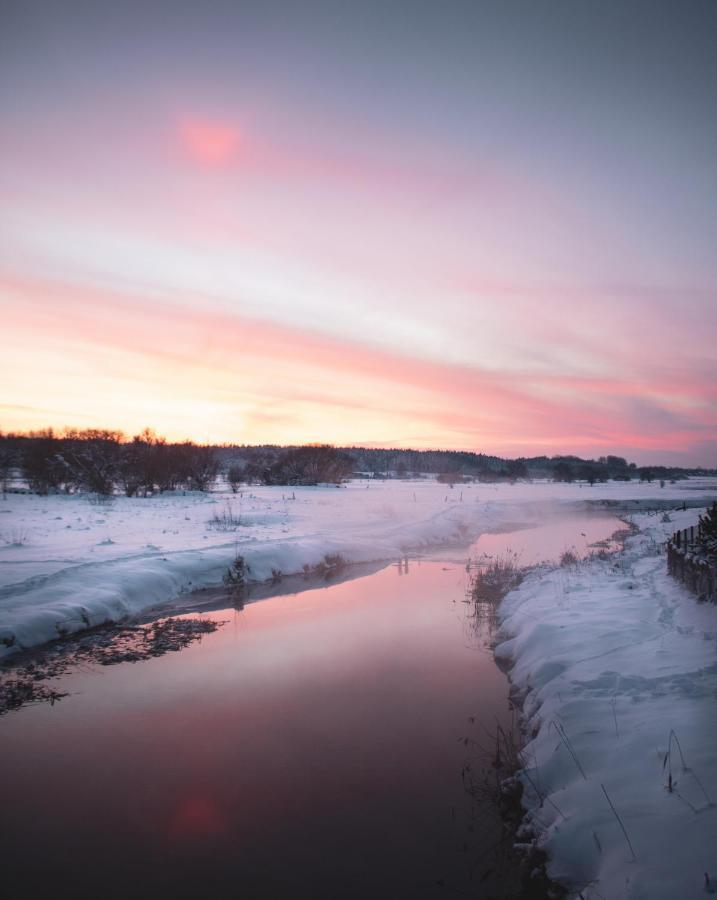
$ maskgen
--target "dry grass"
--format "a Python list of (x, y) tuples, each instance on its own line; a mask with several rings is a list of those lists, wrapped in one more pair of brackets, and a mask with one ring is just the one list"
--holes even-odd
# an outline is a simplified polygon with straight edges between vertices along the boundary
[(517, 553), (507, 550), (504, 554), (484, 561), (469, 562), (468, 569), (470, 577), (469, 590), (469, 598), (477, 603), (487, 603), (495, 606), (509, 592), (520, 585), (523, 579), (523, 571), (519, 565), (519, 557)]
[(215, 513), (207, 523), (208, 527), (214, 531), (223, 532), (231, 532), (235, 531), (244, 524), (240, 516), (236, 516), (230, 504), (227, 503), (222, 513)]

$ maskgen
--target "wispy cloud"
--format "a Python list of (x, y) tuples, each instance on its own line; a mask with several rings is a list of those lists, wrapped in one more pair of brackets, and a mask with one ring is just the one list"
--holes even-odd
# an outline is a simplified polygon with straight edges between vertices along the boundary
[[(8, 348), (4, 361), (11, 378), (3, 381), (2, 401), (6, 425), (85, 424), (88, 416), (133, 432), (149, 422), (174, 438), (192, 434), (212, 440), (381, 442), (388, 434), (395, 443), (468, 447), (517, 454), (543, 450), (594, 453), (619, 449), (648, 450), (660, 447), (686, 454), (717, 426), (712, 393), (701, 391), (702, 383), (682, 384), (676, 394), (669, 384), (633, 382), (620, 377), (580, 378), (486, 369), (477, 364), (449, 364), (377, 347), (366, 342), (283, 325), (209, 307), (203, 312), (200, 296), (193, 305), (179, 305), (150, 298), (49, 284), (5, 283), (2, 288), (14, 307), (6, 316)], [(21, 393), (28, 401), (23, 411), (11, 402)], [(34, 350), (30, 360), (24, 349), (32, 343)]]

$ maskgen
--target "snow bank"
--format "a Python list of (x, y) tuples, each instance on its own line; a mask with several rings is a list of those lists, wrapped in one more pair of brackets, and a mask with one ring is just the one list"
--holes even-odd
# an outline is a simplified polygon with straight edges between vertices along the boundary
[(99, 505), (81, 497), (10, 495), (0, 509), (0, 655), (44, 642), (62, 634), (121, 619), (199, 588), (221, 586), (224, 574), (238, 553), (248, 562), (250, 581), (262, 582), (280, 574), (295, 574), (322, 563), (327, 555), (337, 555), (352, 563), (389, 560), (425, 547), (458, 542), (465, 543), (500, 520), (500, 507), (482, 504), (476, 489), (452, 490), (432, 482), (354, 483), (344, 488), (259, 488), (236, 495), (230, 493), (169, 495), (152, 498), (121, 498)]
[(288, 576), (320, 563), (328, 554), (340, 554), (347, 562), (378, 562), (439, 545), (460, 544), (465, 547), (481, 533), (515, 521), (535, 521), (547, 508), (594, 502), (640, 505), (654, 504), (656, 497), (665, 502), (692, 501), (707, 487), (717, 496), (715, 479), (664, 486), (619, 482), (593, 486), (544, 483), (457, 486), (452, 489), (428, 480), (375, 482), (355, 481), (344, 487), (290, 488), (252, 488), (241, 493), (169, 494), (147, 499), (118, 497), (102, 505), (83, 497), (14, 495), (0, 501), (0, 655), (107, 621), (114, 621), (170, 601), (196, 589), (221, 585), (223, 575), (238, 553), (247, 560), (252, 581), (264, 581), (278, 572)]
[(510, 679), (524, 698), (523, 712), (528, 741), (524, 754), (524, 840), (534, 837), (549, 856), (548, 873), (584, 898), (643, 898), (672, 900), (704, 896), (708, 881), (717, 890), (717, 689), (717, 606), (701, 603), (667, 575), (663, 542), (674, 530), (696, 523), (696, 511), (674, 512), (666, 523), (659, 514), (635, 516), (640, 533), (628, 540), (626, 551), (614, 560), (584, 562), (572, 568), (535, 572), (502, 602), (496, 655), (510, 666)]

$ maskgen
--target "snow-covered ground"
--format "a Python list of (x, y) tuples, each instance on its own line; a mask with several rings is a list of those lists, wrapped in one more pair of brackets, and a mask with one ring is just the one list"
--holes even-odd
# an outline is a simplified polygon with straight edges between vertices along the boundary
[[(573, 567), (535, 570), (501, 605), (498, 656), (510, 665), (510, 678), (523, 696), (527, 735), (524, 803), (528, 809), (521, 839), (536, 840), (548, 853), (550, 874), (584, 898), (691, 898), (717, 887), (717, 725), (717, 605), (702, 605), (667, 575), (662, 543), (673, 531), (696, 522), (697, 507), (717, 496), (717, 479), (694, 479), (674, 485), (613, 483), (592, 486), (543, 483), (447, 486), (431, 481), (355, 481), (341, 488), (253, 488), (242, 493), (170, 494), (147, 499), (118, 497), (102, 505), (80, 496), (9, 495), (0, 506), (0, 654), (171, 601), (197, 588), (217, 586), (237, 553), (249, 563), (251, 579), (260, 581), (320, 564), (327, 554), (339, 554), (348, 562), (380, 561), (449, 544), (464, 551), (480, 534), (589, 502), (605, 501), (622, 514), (629, 513), (640, 530), (617, 558), (581, 562)], [(692, 509), (648, 514), (645, 509), (684, 503)], [(241, 522), (228, 530), (214, 519), (228, 516)]]
[(667, 522), (658, 514), (633, 516), (640, 532), (628, 540), (625, 552), (611, 561), (588, 560), (573, 567), (534, 572), (502, 602), (496, 655), (510, 665), (510, 679), (524, 697), (524, 722), (528, 739), (523, 758), (526, 814), (523, 839), (536, 839), (549, 856), (548, 874), (574, 889), (572, 897), (681, 900), (717, 891), (717, 604), (701, 604), (666, 572), (666, 558), (660, 546), (673, 531), (696, 523), (696, 510), (672, 512)]
[[(289, 488), (255, 487), (234, 496), (231, 492), (165, 494), (150, 498), (117, 497), (102, 505), (81, 496), (11, 494), (0, 502), (0, 655), (103, 622), (117, 620), (167, 602), (195, 589), (221, 585), (223, 575), (238, 553), (247, 560), (252, 580), (262, 581), (279, 572), (288, 575), (321, 563), (327, 554), (339, 554), (348, 562), (391, 560), (400, 555), (446, 544), (467, 545), (481, 533), (514, 522), (534, 520), (540, 509), (601, 499), (623, 504), (697, 499), (707, 491), (717, 498), (717, 481), (703, 479), (673, 485), (614, 483), (598, 485), (531, 483), (447, 487), (432, 480), (400, 481), (354, 481), (343, 487)], [(242, 523), (228, 531), (211, 521), (228, 513)]]

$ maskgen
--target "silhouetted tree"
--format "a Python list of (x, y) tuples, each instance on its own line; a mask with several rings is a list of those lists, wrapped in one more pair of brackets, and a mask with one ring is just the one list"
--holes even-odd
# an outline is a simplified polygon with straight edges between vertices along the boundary
[(320, 483), (339, 483), (352, 472), (352, 460), (347, 454), (329, 445), (317, 445), (293, 448), (280, 452), (276, 461), (264, 472), (263, 479), (266, 484), (289, 485), (312, 485)]
[(568, 463), (564, 461), (558, 461), (553, 468), (553, 480), (560, 482), (572, 482), (574, 479), (574, 472), (572, 466)]
[(47, 494), (52, 490), (57, 490), (65, 484), (67, 475), (66, 469), (58, 454), (59, 443), (51, 429), (43, 431), (29, 434), (23, 443), (21, 459), (21, 469), (26, 480), (31, 489), (37, 493), (43, 495)]
[(210, 447), (197, 445), (190, 442), (186, 442), (178, 446), (181, 451), (178, 469), (186, 486), (191, 490), (206, 491), (211, 487), (217, 476), (219, 467), (214, 450)]
[(0, 488), (4, 498), (8, 490), (12, 472), (18, 461), (18, 451), (15, 439), (9, 436), (0, 434)]
[(591, 486), (595, 484), (598, 476), (595, 467), (588, 465), (584, 465), (578, 471), (578, 477), (583, 480), (587, 481)]
[(66, 483), (72, 483), (75, 490), (85, 490), (104, 495), (112, 495), (120, 472), (122, 432), (93, 429), (81, 431), (69, 430), (58, 443), (56, 454), (64, 469)]
[(232, 464), (227, 471), (227, 481), (233, 493), (236, 493), (240, 485), (246, 480), (245, 467), (236, 464)]

